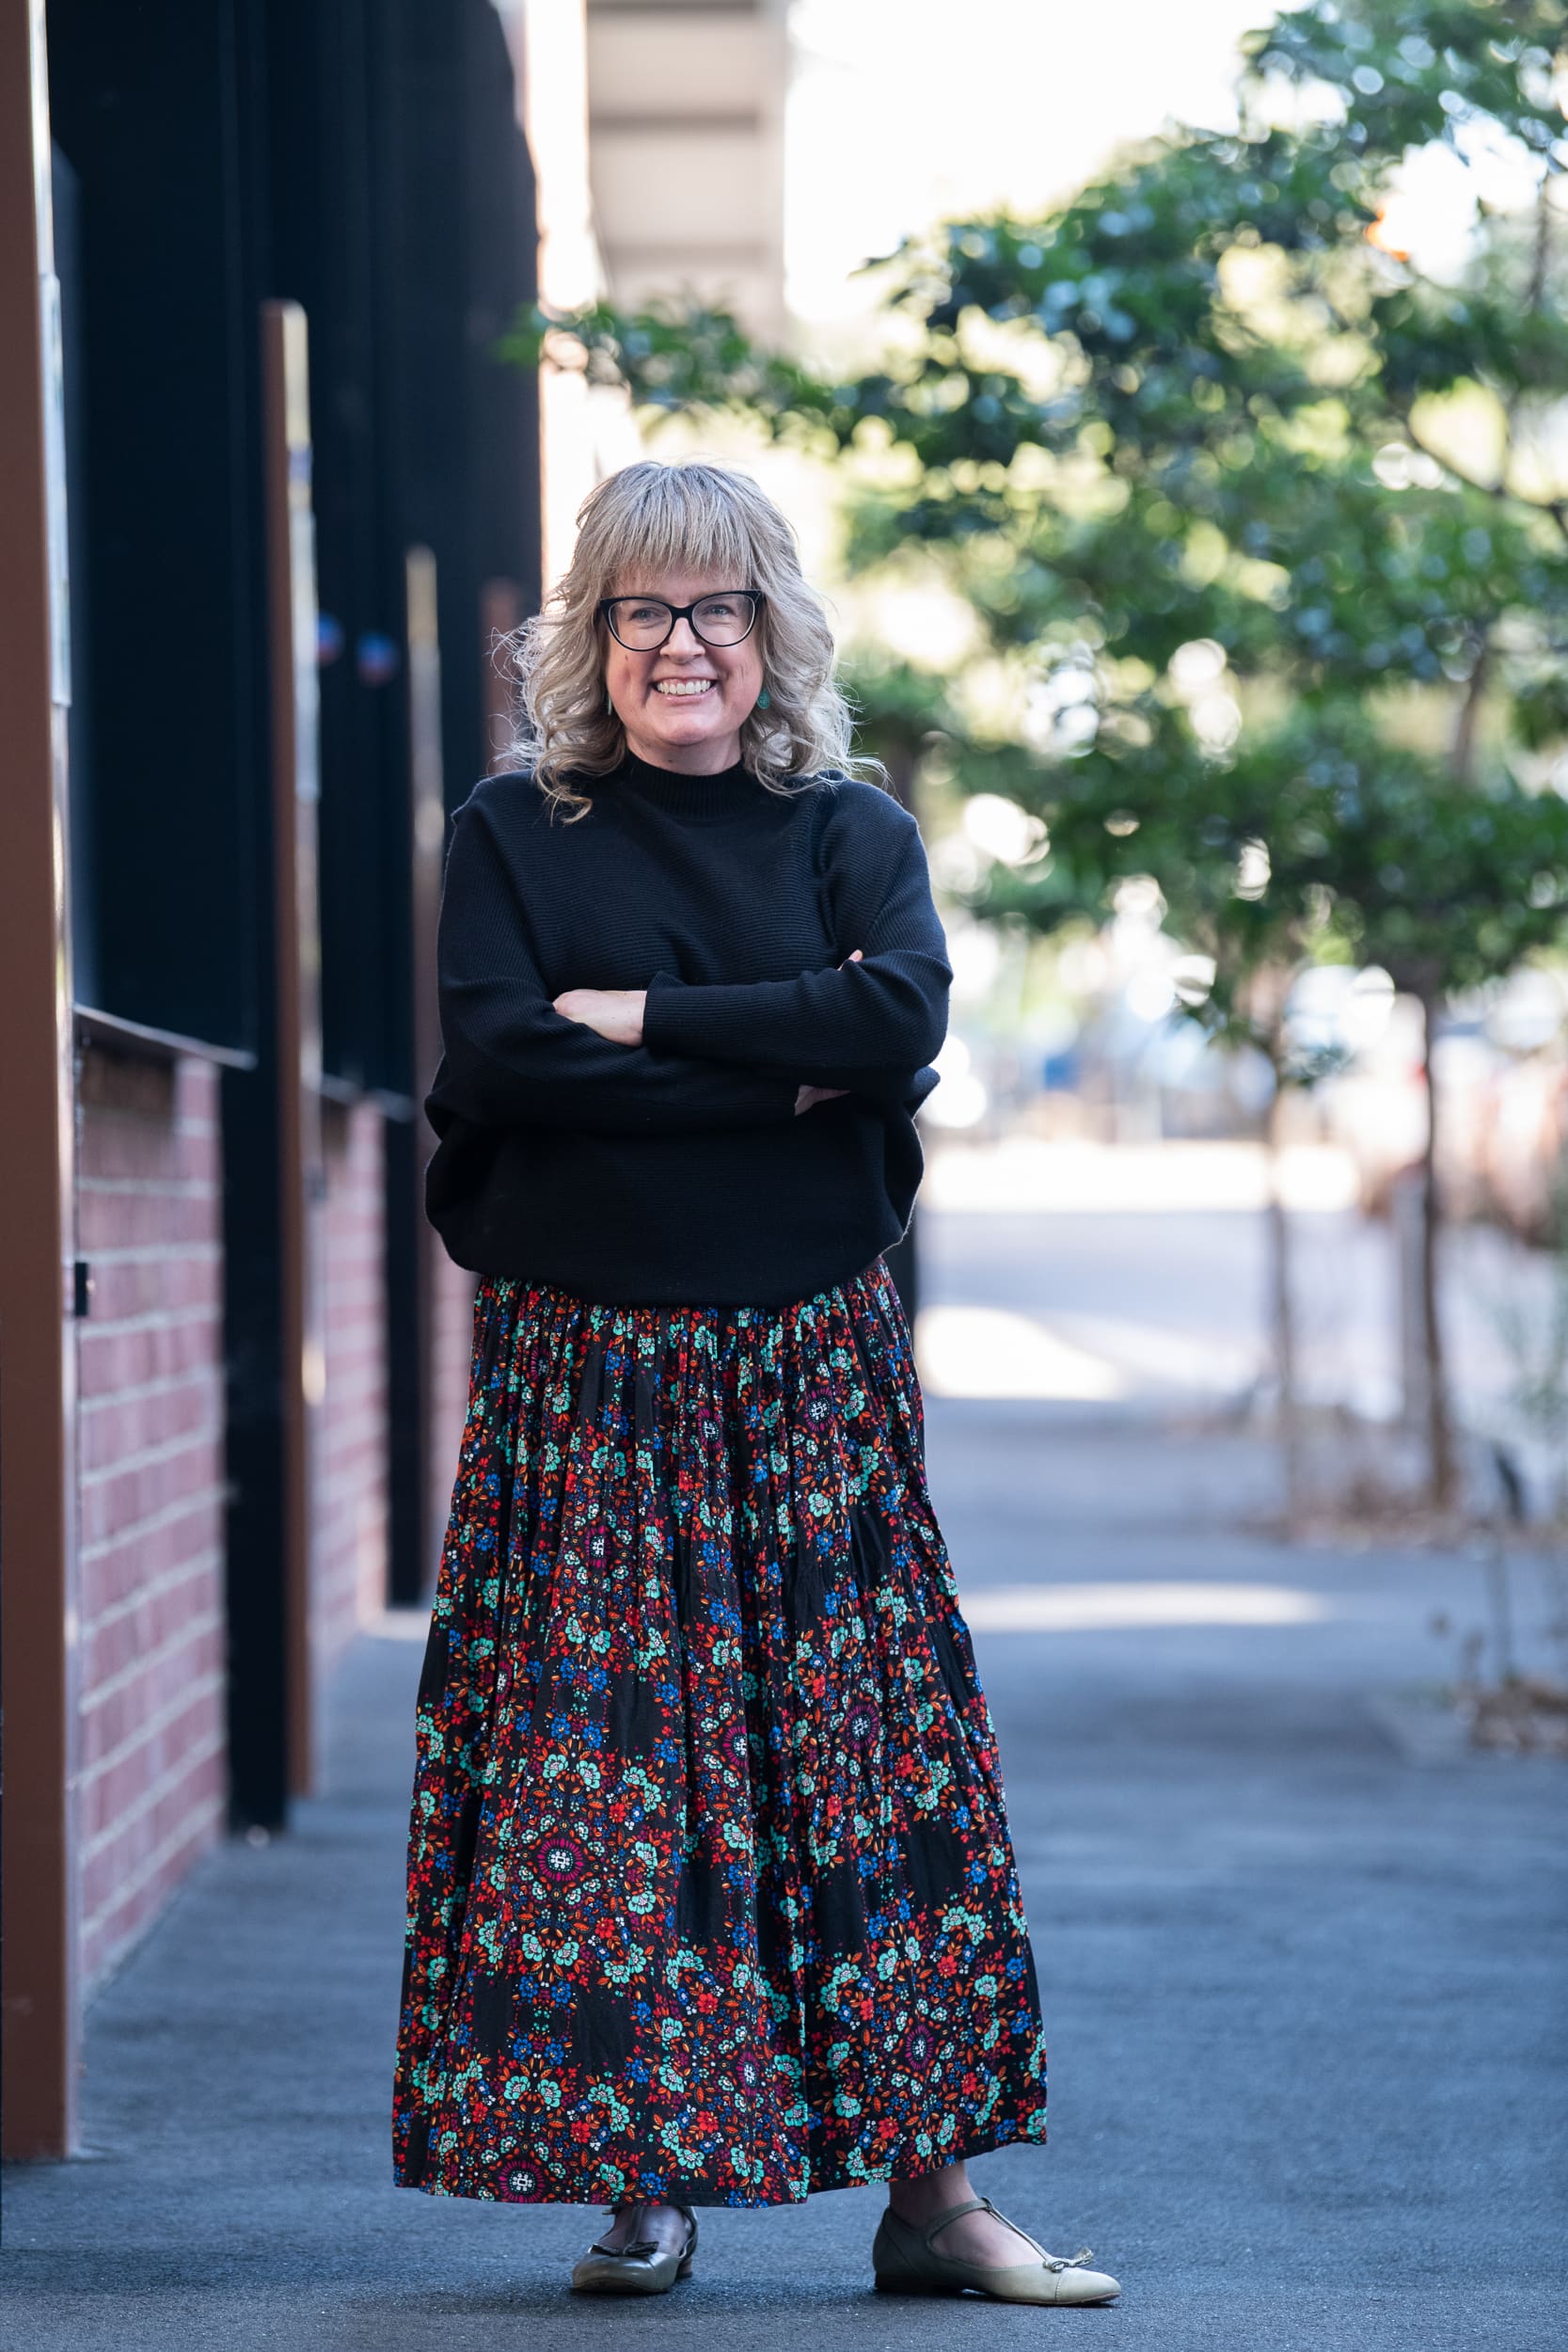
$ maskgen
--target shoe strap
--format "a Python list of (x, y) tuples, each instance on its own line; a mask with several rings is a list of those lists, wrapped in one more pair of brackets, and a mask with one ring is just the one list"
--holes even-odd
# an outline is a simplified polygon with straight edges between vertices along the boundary
[[(643, 2239), (612, 2249), (600, 2242), (592, 2246), (589, 2252), (612, 2258), (640, 2259), (654, 2256), (658, 2252), (657, 2241)], [(687, 2241), (681, 2259), (689, 2252), (696, 2229), (695, 2217), (689, 2207), (675, 2201), (668, 2201), (687, 2223)], [(649, 2200), (641, 2200), (605, 2208), (612, 2221), (620, 2217), (621, 2212), (629, 2210), (640, 2215), (645, 2214)]]
[(1053, 2256), (1027, 2233), (999, 2211), (991, 2200), (982, 2196), (968, 2201), (949, 2209), (920, 2233), (927, 2251), (938, 2260), (946, 2259), (936, 2252), (932, 2240), (947, 2224), (972, 2212), (982, 2210), (989, 2212), (1034, 2249), (1047, 2270), (1054, 2274), (1075, 2267), (1085, 2266), (1093, 2260), (1093, 2249), (1082, 2247), (1072, 2258)]
[(920, 2229), (919, 2233), (930, 2251), (930, 2241), (947, 2223), (982, 2207), (986, 2201), (976, 2197), (945, 2211), (928, 2227)]
[(948, 2224), (973, 2212), (987, 2210), (996, 2215), (996, 2208), (987, 2197), (975, 2197), (943, 2211), (927, 2226), (920, 2227), (918, 2232), (928, 2253), (936, 2253), (932, 2241)]
[[(642, 2259), (657, 2251), (655, 2240), (629, 2240), (620, 2247), (611, 2248), (602, 2242), (596, 2242), (589, 2249), (591, 2253), (612, 2259)], [(647, 2200), (637, 2200), (610, 2205), (606, 2210), (612, 2223), (627, 2211), (639, 2217), (645, 2213)]]

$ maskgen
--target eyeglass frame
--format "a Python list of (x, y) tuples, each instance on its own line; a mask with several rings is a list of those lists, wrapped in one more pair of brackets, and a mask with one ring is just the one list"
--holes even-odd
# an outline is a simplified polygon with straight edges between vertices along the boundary
[[(596, 613), (603, 618), (613, 639), (626, 651), (648, 654), (661, 649), (668, 643), (678, 621), (686, 619), (697, 643), (715, 650), (726, 650), (746, 642), (754, 631), (767, 593), (751, 587), (738, 590), (708, 592), (682, 608), (657, 595), (603, 597), (597, 601)], [(696, 628), (694, 615), (697, 606), (720, 596), (745, 596), (751, 600), (752, 620), (740, 638), (725, 641), (709, 641)], [(614, 605), (625, 602), (660, 603), (670, 614), (670, 625), (662, 637), (651, 645), (628, 645), (618, 634), (611, 614)]]

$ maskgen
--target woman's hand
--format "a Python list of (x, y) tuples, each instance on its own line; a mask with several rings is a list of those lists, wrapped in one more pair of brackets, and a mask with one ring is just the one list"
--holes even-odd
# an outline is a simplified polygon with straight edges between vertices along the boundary
[[(553, 1000), (553, 1009), (563, 1018), (590, 1027), (611, 1042), (638, 1047), (642, 1041), (646, 992), (577, 989), (564, 992)], [(847, 1090), (800, 1086), (795, 1109), (798, 1115), (824, 1101), (840, 1098)], [(862, 960), (862, 951), (855, 949), (846, 962)]]
[(641, 1044), (646, 991), (577, 989), (564, 992), (553, 1000), (553, 1009), (565, 1019), (589, 1026), (611, 1042), (636, 1047)]

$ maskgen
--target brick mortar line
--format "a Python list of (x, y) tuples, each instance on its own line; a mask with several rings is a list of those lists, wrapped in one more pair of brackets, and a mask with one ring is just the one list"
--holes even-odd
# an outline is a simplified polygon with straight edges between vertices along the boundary
[(83, 1471), (80, 1478), (83, 1490), (95, 1489), (112, 1479), (135, 1470), (157, 1467), (172, 1460), (180, 1454), (215, 1439), (221, 1440), (225, 1434), (225, 1423), (221, 1417), (213, 1425), (180, 1433), (178, 1437), (105, 1465), (102, 1469)]
[(164, 1310), (151, 1317), (138, 1318), (135, 1324), (104, 1323), (95, 1327), (105, 1342), (156, 1341), (163, 1333), (196, 1332), (206, 1341), (212, 1352), (204, 1356), (198, 1354), (188, 1365), (174, 1372), (154, 1373), (144, 1379), (106, 1387), (83, 1399), (84, 1405), (123, 1394), (156, 1382), (205, 1374), (222, 1377), (225, 1368), (221, 1351), (223, 1332), (221, 1309), (202, 1307), (186, 1310)]
[[(117, 1887), (111, 1899), (96, 1912), (84, 1917), (82, 1924), (85, 1936), (139, 1891), (166, 1863), (171, 1851), (189, 1837), (193, 1820), (203, 1816), (221, 1820), (224, 1804), (222, 1792), (204, 1798), (160, 1843), (133, 1878)], [(179, 1772), (168, 1772), (134, 1812), (125, 1816), (112, 1830), (105, 1831), (83, 1855), (84, 1864), (103, 1852), (141, 1814), (162, 1800), (184, 1773), (221, 1750), (222, 1740), (215, 1740), (184, 1759)]]
[(223, 1545), (210, 1542), (204, 1549), (163, 1570), (115, 1602), (106, 1602), (95, 1616), (82, 1617), (82, 1640), (107, 1630), (145, 1602), (160, 1602), (166, 1593), (173, 1593), (196, 1576), (223, 1575)]
[[(138, 1675), (145, 1675), (181, 1645), (224, 1622), (222, 1609), (211, 1609), (202, 1616), (181, 1623), (181, 1630), (154, 1649), (147, 1649), (108, 1677), (108, 1682), (92, 1682), (82, 1690), (82, 1715), (89, 1715)], [(175, 1576), (166, 1576), (153, 1585), (148, 1585), (87, 1623), (81, 1632), (102, 1635), (144, 1603), (163, 1598), (200, 1570), (221, 1565), (222, 1552), (213, 1552), (207, 1559)]]
[(87, 1338), (101, 1334), (113, 1337), (131, 1336), (184, 1323), (222, 1324), (222, 1307), (219, 1301), (197, 1300), (182, 1307), (154, 1307), (132, 1315), (101, 1318), (89, 1315), (79, 1336)]
[(149, 1134), (161, 1137), (181, 1134), (219, 1135), (222, 1122), (197, 1110), (157, 1109), (99, 1100), (83, 1104), (84, 1118), (100, 1130)]
[(113, 1387), (81, 1398), (80, 1410), (83, 1419), (155, 1397), (172, 1395), (205, 1385), (220, 1382), (223, 1376), (221, 1365), (197, 1363), (182, 1371), (156, 1375), (147, 1380), (121, 1387)]
[[(189, 1684), (157, 1714), (140, 1723), (117, 1748), (83, 1769), (79, 1785), (84, 1792), (138, 1748), (151, 1740), (191, 1705), (193, 1700), (222, 1690), (225, 1677), (221, 1664)], [(134, 1818), (142, 1802), (139, 1798), (129, 1813), (116, 1816), (117, 1825)], [(90, 1841), (84, 1848), (84, 1860), (96, 1849)], [(99, 1834), (99, 1845), (109, 1833), (105, 1831)]]
[[(177, 1373), (122, 1389), (109, 1389), (94, 1396), (82, 1398), (80, 1406), (81, 1420), (99, 1419), (120, 1408), (134, 1408), (167, 1398), (176, 1399), (188, 1395), (205, 1397), (219, 1388), (220, 1381), (211, 1370), (198, 1365), (182, 1374)], [(102, 1464), (83, 1475), (98, 1479), (109, 1464)], [(194, 1434), (180, 1431), (159, 1444)]]
[(223, 1753), (227, 1738), (221, 1723), (210, 1735), (182, 1753), (120, 1815), (83, 1843), (80, 1858), (83, 1867), (95, 1860), (202, 1763)]
[(208, 1487), (175, 1499), (135, 1521), (129, 1522), (110, 1534), (81, 1547), (80, 1561), (84, 1567), (95, 1564), (119, 1546), (130, 1541), (138, 1541), (206, 1507), (214, 1495), (224, 1496), (225, 1481), (220, 1478)]
[[(197, 1107), (180, 1108), (171, 1089), (160, 1104), (150, 1106), (145, 1102), (135, 1103), (102, 1096), (84, 1104), (84, 1112), (101, 1121), (115, 1121), (153, 1128), (166, 1132), (182, 1119), (199, 1119), (203, 1113)], [(186, 1057), (187, 1067), (195, 1061), (196, 1057)]]
[(223, 1187), (215, 1179), (161, 1179), (150, 1177), (104, 1177), (84, 1172), (78, 1177), (78, 1192), (107, 1200), (153, 1200), (161, 1202), (216, 1201)]
[(221, 1238), (182, 1240), (171, 1238), (166, 1241), (127, 1244), (101, 1244), (92, 1249), (89, 1263), (119, 1266), (159, 1263), (172, 1257), (215, 1263), (221, 1263), (224, 1248)]
[[(189, 1843), (201, 1829), (221, 1823), (223, 1813), (222, 1797), (206, 1798), (167, 1835), (132, 1878), (116, 1887), (108, 1900), (97, 1911), (84, 1917), (81, 1927), (84, 1943), (95, 1933), (103, 1933), (107, 1922), (143, 1893), (162, 1874), (174, 1853)], [(143, 1923), (150, 1927), (153, 1922), (151, 1915)]]
[[(80, 1702), (80, 1718), (85, 1720), (111, 1701), (129, 1685), (173, 1659), (194, 1641), (215, 1629), (221, 1630), (224, 1622), (222, 1610), (212, 1609), (184, 1624), (156, 1648), (130, 1661), (107, 1680), (84, 1689)], [(184, 1681), (175, 1698), (166, 1703), (164, 1712), (155, 1719), (141, 1719), (126, 1736), (119, 1747), (84, 1768), (84, 1778), (94, 1777), (145, 1740), (153, 1736), (172, 1712), (177, 1714), (201, 1684), (199, 1677)], [(208, 1670), (208, 1678), (222, 1672), (221, 1663)]]

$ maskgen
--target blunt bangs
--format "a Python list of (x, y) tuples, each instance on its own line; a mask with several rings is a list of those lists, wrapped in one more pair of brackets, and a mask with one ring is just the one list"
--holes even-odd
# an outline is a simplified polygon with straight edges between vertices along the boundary
[(741, 759), (767, 789), (798, 790), (824, 774), (862, 774), (884, 782), (879, 763), (851, 755), (851, 711), (835, 679), (833, 638), (822, 600), (802, 575), (793, 532), (784, 515), (752, 477), (735, 469), (694, 459), (672, 464), (645, 459), (597, 483), (581, 505), (573, 561), (541, 612), (499, 644), (517, 681), (517, 721), (507, 756), (531, 769), (557, 812), (571, 820), (587, 813), (594, 781), (612, 771), (625, 755), (625, 736), (618, 717), (605, 707), (605, 629), (596, 608), (604, 596), (654, 590), (671, 573), (712, 575), (716, 585), (758, 588), (765, 598), (756, 627), (769, 707), (752, 711), (741, 727)]

